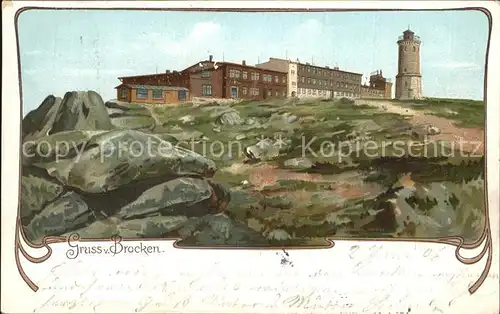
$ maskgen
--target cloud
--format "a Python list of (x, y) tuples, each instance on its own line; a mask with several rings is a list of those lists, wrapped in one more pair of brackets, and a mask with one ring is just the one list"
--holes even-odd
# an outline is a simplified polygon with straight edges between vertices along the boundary
[(206, 50), (210, 47), (217, 47), (223, 43), (223, 35), (221, 25), (210, 21), (195, 23), (186, 37), (175, 39), (168, 35), (160, 33), (149, 33), (141, 37), (141, 40), (133, 44), (134, 50), (143, 50), (145, 46), (146, 46), (156, 52), (166, 54), (170, 56), (181, 56), (194, 53), (198, 53), (200, 49)]

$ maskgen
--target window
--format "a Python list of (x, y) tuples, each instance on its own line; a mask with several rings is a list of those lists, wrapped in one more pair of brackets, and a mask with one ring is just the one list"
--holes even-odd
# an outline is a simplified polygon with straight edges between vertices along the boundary
[(405, 51), (407, 51), (407, 47), (405, 45), (404, 50)]
[(275, 94), (275, 96), (278, 97), (279, 95), (279, 93), (276, 89)]
[(340, 87), (340, 82), (337, 82), (336, 85), (338, 87)]
[(275, 76), (275, 83), (279, 83), (279, 77), (277, 76)]
[(285, 84), (286, 82), (286, 77), (282, 77), (282, 83)]
[(302, 76), (301, 75), (300, 80), (303, 84), (306, 80), (306, 78)]
[(284, 97), (286, 97), (286, 92), (284, 90), (282, 93), (283, 98)]
[(137, 98), (142, 99), (147, 99), (148, 95), (148, 90), (144, 88), (138, 88), (136, 92)]
[(414, 45), (413, 50), (413, 52), (416, 52), (416, 47)]
[(238, 88), (235, 86), (231, 86), (230, 91), (231, 98), (236, 99), (238, 98)]
[(267, 74), (263, 74), (263, 81), (268, 82), (272, 82), (272, 75)]
[(312, 79), (312, 84), (316, 85), (315, 84), (317, 83), (316, 79)]
[(297, 84), (294, 80), (292, 83), (292, 86), (296, 86)]
[(128, 93), (127, 92), (127, 88), (122, 88), (121, 91), (121, 96), (122, 98), (126, 98)]
[(240, 78), (240, 74), (241, 74), (240, 70), (232, 69), (230, 69), (230, 78)]
[(247, 87), (243, 87), (242, 90), (242, 95), (246, 96), (248, 94), (248, 90)]
[(178, 93), (178, 100), (183, 101), (187, 100), (186, 99), (186, 90), (179, 90)]
[(202, 95), (205, 96), (212, 96), (212, 86), (210, 85), (202, 85)]
[(307, 89), (307, 94), (310, 95), (311, 93), (311, 89)]
[(333, 86), (334, 84), (333, 85), (333, 81), (330, 81), (330, 86), (334, 87)]
[(203, 78), (207, 78), (211, 77), (211, 71), (202, 71), (201, 73), (201, 77)]
[(309, 76), (307, 79), (307, 83), (310, 84), (311, 83), (311, 79)]
[(243, 79), (247, 79), (248, 77), (248, 73), (245, 71), (242, 72), (242, 77)]
[(313, 89), (312, 93), (314, 94), (312, 95), (316, 95), (316, 89)]
[(251, 89), (250, 87), (250, 95), (255, 96), (259, 96), (259, 89), (257, 88), (252, 87)]
[(309, 67), (307, 67), (307, 72), (311, 72), (311, 68)]
[(295, 71), (293, 70), (291, 70), (291, 75), (295, 75)]
[(259, 73), (253, 72), (251, 72), (251, 80), (255, 80), (258, 81), (259, 79)]
[(407, 87), (408, 83), (407, 85), (407, 81), (405, 81), (405, 87)]
[(155, 99), (162, 99), (163, 97), (163, 91), (159, 89), (153, 89), (152, 92), (152, 98)]

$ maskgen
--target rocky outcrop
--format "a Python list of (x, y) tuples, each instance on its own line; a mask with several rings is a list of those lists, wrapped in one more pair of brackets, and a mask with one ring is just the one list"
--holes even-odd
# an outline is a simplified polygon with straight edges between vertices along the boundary
[(288, 168), (292, 168), (305, 169), (310, 168), (314, 166), (314, 164), (309, 158), (305, 157), (299, 157), (295, 158), (289, 159), (284, 162), (284, 166)]
[(146, 131), (153, 129), (156, 125), (155, 121), (151, 114), (149, 109), (140, 105), (123, 102), (116, 100), (110, 100), (105, 103), (106, 109), (111, 121), (111, 123), (115, 128), (126, 129), (130, 129)]
[(52, 95), (48, 96), (37, 109), (29, 113), (23, 121), (23, 139), (27, 140), (71, 130), (109, 130), (113, 129), (110, 119), (103, 101), (100, 95), (93, 91), (74, 91), (72, 92), (67, 92), (62, 100)]
[[(158, 177), (173, 176), (212, 176), (216, 169), (214, 162), (194, 152), (171, 144), (154, 135), (132, 130), (115, 130), (106, 132), (84, 134), (89, 139), (78, 145), (71, 145), (74, 149), (68, 157), (52, 154), (47, 157), (36, 150), (32, 152), (25, 162), (46, 170), (49, 175), (55, 178), (63, 184), (86, 192), (97, 193), (113, 190), (121, 186), (135, 181)], [(34, 143), (34, 147), (40, 147), (39, 143), (43, 142), (56, 143), (52, 136), (47, 136)], [(57, 136), (62, 142), (62, 133)], [(64, 133), (72, 136), (75, 132)]]
[(47, 204), (53, 201), (62, 194), (64, 190), (62, 184), (44, 174), (44, 172), (34, 168), (23, 167), (21, 179), (21, 217), (22, 220), (30, 219), (34, 215), (41, 211), (45, 206)]
[(28, 113), (23, 120), (22, 125), (22, 138), (25, 140), (47, 135), (51, 129), (53, 125), (60, 107), (62, 99), (60, 97), (56, 97), (52, 95), (50, 95), (44, 99), (44, 100), (38, 108)]
[(239, 113), (235, 110), (231, 109), (224, 112), (219, 115), (216, 120), (216, 123), (224, 125), (228, 125), (231, 126), (236, 125), (240, 125), (244, 123), (244, 120), (241, 118)]
[(50, 95), (38, 109), (28, 114), (23, 123), (23, 132), (25, 139), (22, 157), (23, 169), (21, 181), (21, 217), (23, 229), (29, 240), (39, 243), (44, 236), (67, 235), (75, 231), (92, 238), (107, 237), (113, 234), (118, 234), (124, 237), (141, 237), (164, 236), (181, 228), (188, 222), (225, 211), (230, 201), (230, 192), (222, 185), (210, 180), (216, 171), (216, 166), (213, 161), (185, 148), (179, 147), (167, 139), (176, 137), (162, 137), (132, 129), (113, 129), (108, 113), (115, 117), (134, 117), (134, 110), (137, 117), (147, 112), (132, 105), (126, 106), (117, 102), (107, 102), (105, 107), (100, 96), (92, 92), (70, 92), (61, 100)]
[(50, 236), (61, 235), (69, 230), (73, 230), (79, 227), (92, 222), (95, 218), (91, 210), (87, 205), (81, 196), (73, 192), (69, 192), (61, 197), (50, 203), (39, 213), (33, 217), (33, 218), (25, 228), (27, 235), (30, 240), (39, 240), (45, 236)]

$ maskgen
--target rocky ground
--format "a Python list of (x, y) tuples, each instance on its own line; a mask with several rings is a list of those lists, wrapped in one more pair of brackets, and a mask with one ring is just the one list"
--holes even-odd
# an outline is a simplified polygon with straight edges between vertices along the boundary
[(461, 127), (457, 116), (443, 117), (421, 109), (412, 109), (410, 104), (375, 101), (321, 100), (281, 100), (229, 102), (204, 101), (174, 106), (148, 106), (110, 101), (104, 102), (97, 93), (89, 92), (68, 92), (62, 99), (51, 95), (35, 110), (25, 116), (22, 127), (24, 146), (21, 185), (21, 220), (25, 233), (32, 242), (39, 243), (44, 236), (77, 233), (86, 238), (108, 238), (116, 233), (124, 237), (158, 237), (181, 238), (179, 245), (228, 245), (232, 246), (325, 245), (325, 238), (426, 237), (462, 236), (468, 241), (476, 240), (484, 226), (484, 147), (457, 145), (457, 138), (481, 142), (485, 127)]

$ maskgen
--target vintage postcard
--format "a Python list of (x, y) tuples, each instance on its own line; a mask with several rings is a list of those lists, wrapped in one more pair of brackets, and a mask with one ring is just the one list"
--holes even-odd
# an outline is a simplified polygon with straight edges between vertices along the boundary
[[(8, 209), (12, 218), (1, 225), (12, 229), (9, 246), (13, 258), (9, 270), (23, 288), (23, 302), (11, 300), (6, 311), (65, 312), (93, 312), (328, 313), (498, 313), (498, 285), (498, 123), (499, 43), (495, 41), (493, 21), (500, 18), (497, 2), (452, 2), (435, 7), (432, 3), (332, 2), (249, 3), (199, 2), (25, 2), (3, 2), (4, 36), (12, 44), (2, 62), (11, 64), (7, 70), (9, 99), (2, 99), (4, 134), (2, 148), (11, 150), (1, 181), (10, 187)], [(385, 282), (372, 291), (365, 284), (373, 280)]]

